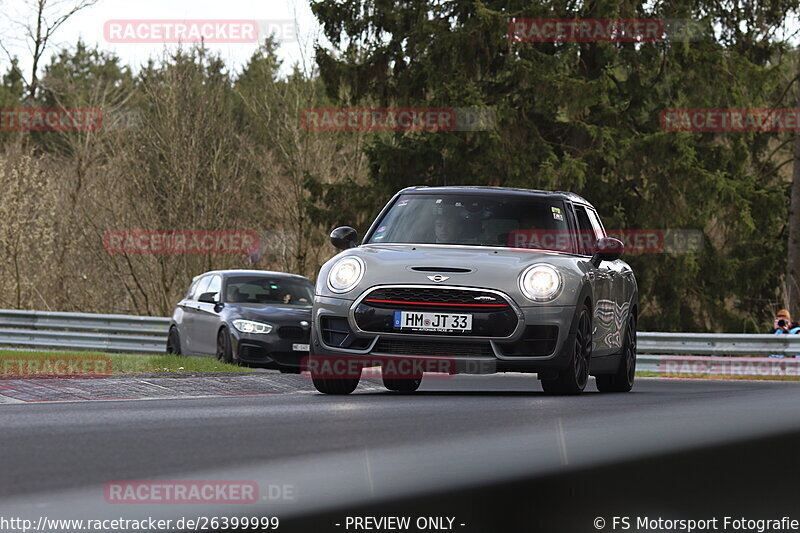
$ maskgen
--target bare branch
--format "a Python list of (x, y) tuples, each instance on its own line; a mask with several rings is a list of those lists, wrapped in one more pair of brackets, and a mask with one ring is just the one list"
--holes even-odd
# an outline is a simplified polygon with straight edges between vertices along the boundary
[[(54, 33), (68, 20), (78, 12), (96, 4), (99, 0), (71, 0), (67, 1), (49, 0), (33, 0), (30, 4), (34, 14), (33, 22), (16, 24), (23, 26), (28, 43), (28, 48), (32, 56), (32, 62), (30, 80), (27, 84), (27, 91), (31, 100), (35, 99), (39, 83), (38, 76), (41, 60), (48, 49), (48, 45)], [(61, 9), (65, 4), (70, 5), (65, 10)]]

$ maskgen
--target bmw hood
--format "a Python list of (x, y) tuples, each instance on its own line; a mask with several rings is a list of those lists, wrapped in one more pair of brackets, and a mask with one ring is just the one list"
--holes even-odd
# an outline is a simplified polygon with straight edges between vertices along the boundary
[(291, 321), (310, 320), (311, 316), (311, 307), (283, 306), (278, 306), (267, 304), (247, 304), (238, 303), (234, 304), (230, 304), (230, 310), (239, 316), (244, 319), (254, 320)]

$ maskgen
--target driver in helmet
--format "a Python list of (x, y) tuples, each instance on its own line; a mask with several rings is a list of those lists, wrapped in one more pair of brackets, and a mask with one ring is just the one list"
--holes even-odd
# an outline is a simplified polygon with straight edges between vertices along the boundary
[(435, 243), (458, 244), (463, 228), (463, 223), (457, 213), (454, 209), (446, 209), (436, 216), (434, 223), (434, 227)]
[(454, 206), (438, 207), (434, 221), (434, 242), (438, 244), (459, 244), (463, 245), (478, 244), (477, 234), (479, 231), (476, 221), (462, 215), (463, 211), (459, 203)]

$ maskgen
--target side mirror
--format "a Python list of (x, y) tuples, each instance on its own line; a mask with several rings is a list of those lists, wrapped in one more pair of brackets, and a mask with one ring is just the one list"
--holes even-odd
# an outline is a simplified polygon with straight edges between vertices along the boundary
[(217, 303), (215, 299), (216, 292), (207, 292), (201, 294), (198, 299), (199, 302), (204, 303), (215, 304)]
[(624, 250), (624, 244), (618, 239), (610, 237), (605, 237), (597, 240), (595, 244), (595, 250), (590, 261), (594, 267), (598, 267), (602, 261), (614, 261), (622, 257)]
[(343, 226), (335, 229), (331, 232), (330, 237), (331, 242), (337, 249), (345, 250), (356, 247), (358, 239), (358, 233), (354, 228), (347, 226)]

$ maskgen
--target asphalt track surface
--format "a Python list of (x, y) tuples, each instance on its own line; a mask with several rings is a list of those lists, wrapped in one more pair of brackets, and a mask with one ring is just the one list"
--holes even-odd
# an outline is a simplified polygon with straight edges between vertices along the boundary
[[(547, 396), (533, 377), (516, 375), (459, 376), (448, 379), (427, 379), (418, 393), (407, 395), (385, 392), (373, 381), (350, 396), (326, 396), (315, 393), (306, 377), (265, 374), (260, 379), (284, 381), (279, 394), (117, 401), (0, 404), (0, 516), (70, 518), (270, 515), (303, 529), (345, 531), (344, 520), (354, 513), (450, 513), (459, 532), (521, 526), (522, 522), (569, 513), (578, 487), (593, 486), (587, 497), (602, 501), (629, 498), (617, 512), (632, 514), (650, 505), (658, 512), (688, 510), (699, 496), (712, 504), (734, 490), (770, 499), (776, 512), (790, 513), (796, 509), (800, 416), (800, 382), (638, 379), (633, 393), (599, 394), (591, 382), (586, 393), (575, 397)], [(189, 480), (253, 480), (260, 486), (260, 503), (246, 505), (111, 505), (104, 500), (103, 485), (118, 480)], [(583, 499), (574, 516), (597, 511)], [(781, 496), (788, 488), (794, 505), (784, 510)], [(679, 491), (693, 502), (668, 499)], [(491, 506), (476, 511), (475, 501)], [(595, 530), (589, 520), (580, 529)], [(554, 524), (541, 522), (542, 532)], [(700, 460), (696, 453), (712, 454)]]

